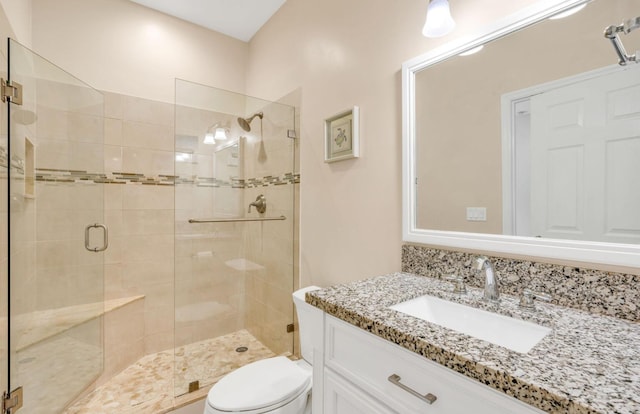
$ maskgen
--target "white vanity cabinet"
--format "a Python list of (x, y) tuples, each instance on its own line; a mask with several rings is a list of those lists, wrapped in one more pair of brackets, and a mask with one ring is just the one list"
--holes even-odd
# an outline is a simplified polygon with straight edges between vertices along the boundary
[[(391, 413), (410, 414), (414, 413), (453, 414), (467, 413), (482, 414), (538, 414), (543, 412), (513, 398), (376, 336), (325, 313), (323, 352), (322, 362), (315, 373), (314, 388), (314, 399), (322, 398), (323, 414), (376, 414)], [(398, 383), (392, 383), (389, 378), (395, 375)], [(430, 405), (428, 399), (434, 400)], [(413, 391), (420, 396), (412, 395)]]

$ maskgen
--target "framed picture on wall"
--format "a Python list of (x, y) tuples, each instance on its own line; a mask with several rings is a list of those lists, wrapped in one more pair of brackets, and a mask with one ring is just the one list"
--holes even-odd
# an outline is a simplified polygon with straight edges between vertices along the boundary
[(355, 105), (353, 108), (335, 115), (325, 120), (325, 162), (332, 162), (359, 157), (359, 127), (358, 122), (359, 108)]

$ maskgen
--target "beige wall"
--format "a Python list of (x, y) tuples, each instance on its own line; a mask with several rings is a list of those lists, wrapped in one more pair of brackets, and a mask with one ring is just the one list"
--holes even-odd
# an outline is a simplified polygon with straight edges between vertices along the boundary
[(6, 50), (6, 38), (11, 37), (26, 46), (30, 46), (32, 39), (32, 28), (31, 24), (32, 6), (32, 0), (0, 0), (0, 5), (4, 12), (4, 16), (1, 20), (0, 28), (0, 35), (2, 35), (1, 50)]
[[(401, 65), (404, 61), (454, 39), (478, 30), (493, 20), (509, 14), (534, 1), (456, 1), (450, 7), (459, 27), (452, 35), (439, 39), (426, 39), (421, 34), (427, 2), (422, 0), (404, 0), (400, 6), (385, 0), (354, 0), (346, 2), (335, 0), (289, 0), (251, 41), (247, 78), (247, 93), (269, 99), (276, 99), (294, 89), (301, 88), (301, 234), (300, 238), (301, 285), (316, 284), (323, 286), (399, 270), (401, 237)], [(360, 106), (361, 158), (330, 164), (323, 163), (323, 119), (354, 105)]]
[(243, 93), (248, 47), (245, 43), (138, 5), (127, 0), (67, 0), (63, 1), (33, 0), (33, 50), (98, 89), (170, 103), (174, 102), (174, 77)]

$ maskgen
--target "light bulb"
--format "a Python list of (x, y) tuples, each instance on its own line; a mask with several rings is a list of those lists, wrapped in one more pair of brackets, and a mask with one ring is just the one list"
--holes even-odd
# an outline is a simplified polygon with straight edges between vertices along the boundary
[(209, 132), (208, 131), (205, 135), (205, 137), (203, 143), (206, 144), (211, 145), (215, 144), (215, 141), (213, 133)]
[(227, 138), (226, 132), (224, 128), (216, 128), (216, 130), (214, 138), (216, 140), (226, 140)]
[(455, 23), (451, 16), (448, 0), (431, 0), (428, 6), (426, 20), (422, 33), (426, 37), (434, 38), (443, 36), (451, 32), (455, 27)]

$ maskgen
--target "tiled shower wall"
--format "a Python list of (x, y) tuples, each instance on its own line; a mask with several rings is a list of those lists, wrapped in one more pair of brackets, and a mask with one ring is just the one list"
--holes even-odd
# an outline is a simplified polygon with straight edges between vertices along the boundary
[(223, 148), (202, 143), (206, 131), (215, 121), (224, 118), (229, 125), (234, 117), (191, 106), (180, 105), (176, 107), (176, 152), (182, 156), (176, 163), (175, 208), (175, 261), (176, 347), (231, 333), (243, 328), (245, 271), (239, 266), (234, 267), (226, 264), (243, 256), (243, 223), (189, 223), (188, 219), (207, 219), (217, 217), (240, 217), (244, 212), (243, 190), (240, 180), (242, 142), (236, 147)]
[[(122, 178), (119, 183), (104, 184), (105, 204), (105, 220), (110, 230), (110, 247), (105, 253), (105, 299), (144, 295), (144, 300), (107, 315), (105, 321), (106, 363), (116, 372), (130, 364), (142, 355), (172, 348), (174, 336), (174, 227), (174, 189), (170, 182), (162, 182), (162, 175), (172, 176), (174, 172), (174, 105), (106, 92), (105, 97), (105, 149), (104, 153), (105, 171), (108, 176)], [(143, 181), (149, 178), (151, 183)]]

